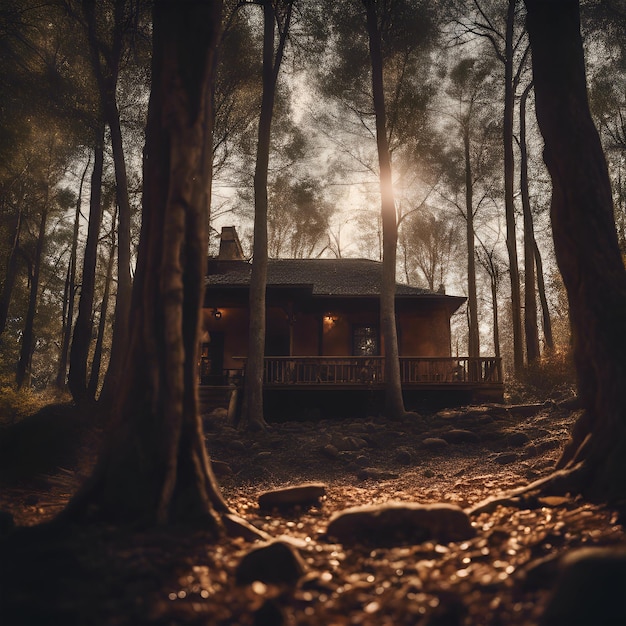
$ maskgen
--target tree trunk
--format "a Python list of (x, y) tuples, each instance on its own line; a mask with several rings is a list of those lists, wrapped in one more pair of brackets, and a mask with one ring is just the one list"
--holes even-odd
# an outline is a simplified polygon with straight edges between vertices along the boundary
[(83, 0), (83, 10), (86, 22), (91, 60), (99, 91), (101, 109), (110, 131), (116, 184), (116, 197), (119, 210), (118, 229), (118, 253), (117, 286), (114, 330), (109, 365), (101, 397), (103, 405), (110, 406), (117, 391), (118, 384), (123, 374), (122, 370), (125, 350), (128, 346), (128, 329), (131, 293), (130, 252), (131, 243), (130, 234), (131, 211), (128, 190), (128, 184), (119, 113), (116, 97), (120, 61), (122, 56), (127, 16), (128, 6), (126, 0), (115, 0), (113, 4), (113, 18), (111, 28), (111, 45), (104, 44), (99, 40), (95, 0)]
[(539, 336), (538, 327), (535, 270), (535, 242), (533, 218), (530, 203), (528, 173), (528, 157), (526, 139), (526, 104), (529, 93), (532, 88), (532, 82), (523, 91), (519, 106), (520, 124), (520, 180), (523, 211), (525, 294), (524, 301), (525, 305), (524, 324), (527, 360), (528, 364), (536, 362), (540, 356)]
[(21, 202), (16, 210), (15, 219), (15, 223), (13, 229), (13, 236), (6, 269), (5, 278), (2, 291), (0, 295), (0, 337), (6, 328), (6, 324), (13, 290), (17, 273), (17, 259), (19, 251), (19, 246), (22, 218)]
[(384, 94), (383, 61), (381, 37), (374, 0), (363, 0), (366, 11), (369, 49), (372, 71), (372, 92), (376, 124), (376, 133), (379, 167), (381, 198), (381, 211), (383, 235), (383, 252), (380, 303), (380, 314), (382, 335), (384, 343), (384, 367), (386, 411), (389, 417), (401, 417), (405, 412), (402, 393), (397, 332), (395, 314), (396, 264), (398, 229), (392, 182), (391, 158), (387, 136), (386, 112)]
[(42, 260), (49, 207), (49, 187), (47, 187), (41, 214), (38, 234), (35, 251), (27, 311), (26, 315), (19, 360), (17, 365), (16, 378), (17, 387), (30, 386), (31, 365), (34, 346), (34, 321), (37, 308), (38, 293)]
[(77, 253), (80, 217), (84, 182), (91, 160), (91, 154), (90, 154), (81, 177), (76, 205), (75, 218), (73, 232), (72, 243), (64, 293), (63, 319), (62, 326), (62, 339), (58, 371), (57, 375), (56, 384), (57, 388), (64, 389), (66, 384), (68, 360), (74, 314), (74, 306), (77, 287), (76, 282)]
[(545, 345), (545, 349), (550, 350), (554, 350), (554, 344), (550, 314), (546, 294), (543, 269), (543, 265), (540, 251), (535, 239), (534, 246), (534, 256), (536, 265), (537, 277), (537, 286), (541, 305), (542, 315), (542, 325)]
[(70, 354), (70, 363), (68, 379), (68, 387), (75, 401), (80, 402), (88, 399), (87, 378), (87, 364), (93, 329), (93, 309), (95, 294), (95, 285), (97, 258), (97, 253), (102, 217), (101, 195), (104, 158), (104, 121), (97, 132), (94, 148), (94, 166), (92, 171), (91, 180), (90, 208), (87, 237), (84, 254), (81, 288), (78, 309), (78, 313), (74, 329)]
[(475, 237), (474, 227), (473, 190), (473, 185), (470, 150), (469, 119), (464, 123), (463, 132), (465, 171), (466, 224), (467, 263), (468, 273), (468, 301), (469, 335), (468, 339), (469, 357), (480, 357), (480, 344), (476, 282)]
[(106, 274), (104, 291), (100, 308), (100, 313), (97, 336), (88, 386), (88, 396), (95, 399), (98, 390), (103, 348), (104, 337), (107, 324), (107, 315), (115, 257), (116, 241), (115, 236), (117, 217), (117, 208), (113, 214), (111, 233), (111, 245)]
[(131, 308), (128, 350), (105, 446), (92, 478), (70, 504), (66, 514), (73, 519), (104, 519), (119, 523), (141, 523), (198, 522), (217, 533), (221, 527), (218, 512), (228, 512), (211, 469), (204, 444), (197, 407), (197, 351), (204, 287), (208, 214), (205, 198), (207, 185), (205, 159), (210, 158), (212, 122), (210, 102), (221, 11), (220, 2), (174, 4), (166, 0), (156, 0), (153, 10), (153, 42), (152, 83), (144, 158), (143, 219)]
[(267, 188), (271, 131), (276, 87), (291, 17), (291, 2), (288, 6), (276, 53), (274, 47), (276, 14), (271, 0), (264, 0), (262, 4), (264, 16), (263, 65), (263, 90), (259, 123), (254, 185), (255, 214), (252, 271), (249, 298), (249, 331), (248, 352), (244, 379), (245, 385), (243, 405), (238, 427), (252, 429), (262, 429), (266, 427), (263, 412), (263, 388), (266, 320), (266, 292), (268, 253), (268, 236), (267, 229), (268, 195)]
[(121, 131), (119, 114), (114, 93), (110, 96), (106, 107), (108, 124), (110, 129), (116, 182), (116, 196), (118, 208), (118, 216), (117, 285), (114, 328), (109, 364), (101, 396), (104, 405), (111, 405), (121, 380), (125, 375), (123, 368), (125, 351), (128, 345), (129, 319), (132, 286), (130, 268), (131, 258), (131, 237), (130, 233), (131, 211), (128, 190), (127, 176)]
[(578, 378), (579, 397), (583, 408), (582, 414), (574, 429), (572, 439), (560, 459), (559, 466), (571, 470), (578, 490), (589, 498), (612, 501), (626, 498), (626, 402), (623, 391), (626, 374), (626, 273), (620, 253), (614, 219), (609, 176), (599, 137), (593, 123), (588, 104), (578, 2), (573, 0), (550, 3), (537, 0), (525, 0), (528, 11), (527, 23), (532, 49), (537, 119), (545, 142), (544, 158), (552, 179), (553, 187), (551, 211), (556, 257), (568, 293), (574, 357)]
[(516, 228), (514, 198), (514, 167), (513, 138), (513, 123), (515, 99), (515, 93), (513, 73), (513, 43), (516, 0), (509, 0), (508, 4), (505, 41), (505, 93), (503, 126), (505, 201), (506, 231), (507, 231), (506, 241), (509, 263), (509, 270), (511, 289), (511, 303), (513, 334), (514, 367), (517, 372), (523, 367), (524, 363), (519, 267), (517, 253)]

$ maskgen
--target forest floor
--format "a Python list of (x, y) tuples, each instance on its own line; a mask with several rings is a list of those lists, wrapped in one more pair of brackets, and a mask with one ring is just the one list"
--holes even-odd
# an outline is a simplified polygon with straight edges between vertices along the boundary
[[(576, 548), (596, 546), (625, 547), (626, 538), (619, 512), (572, 497), (544, 498), (522, 508), (500, 506), (493, 511), (470, 517), (476, 535), (458, 542), (421, 541), (387, 545), (383, 542), (339, 544), (325, 534), (331, 515), (350, 506), (391, 502), (450, 503), (466, 509), (494, 495), (526, 484), (551, 472), (576, 415), (570, 402), (538, 404), (474, 406), (428, 413), (391, 422), (382, 418), (280, 423), (261, 433), (243, 434), (227, 426), (221, 410), (204, 417), (207, 443), (227, 503), (250, 523), (296, 548), (306, 572), (290, 584), (257, 583), (236, 585), (237, 565), (254, 546), (240, 538), (226, 538), (215, 545), (207, 533), (174, 528), (131, 533), (101, 526), (90, 530), (30, 528), (55, 517), (92, 467), (100, 433), (84, 428), (71, 407), (57, 405), (5, 432), (0, 444), (0, 511), (11, 514), (17, 527), (0, 540), (0, 623), (7, 626), (46, 624), (81, 625), (340, 625), (529, 625), (539, 623), (558, 571), (558, 558)], [(315, 506), (266, 511), (259, 508), (258, 497), (262, 492), (313, 480), (325, 485), (325, 494)], [(49, 433), (61, 429), (57, 438)]]

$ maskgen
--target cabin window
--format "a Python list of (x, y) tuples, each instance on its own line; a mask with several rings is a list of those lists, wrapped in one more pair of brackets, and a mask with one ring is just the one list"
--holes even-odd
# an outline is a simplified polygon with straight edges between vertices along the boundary
[(378, 328), (374, 326), (359, 325), (353, 327), (353, 356), (375, 356), (379, 355), (379, 337)]

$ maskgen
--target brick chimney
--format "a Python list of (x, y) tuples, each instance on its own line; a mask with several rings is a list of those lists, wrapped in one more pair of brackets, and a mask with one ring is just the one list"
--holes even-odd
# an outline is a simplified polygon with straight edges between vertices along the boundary
[(233, 226), (222, 227), (218, 260), (238, 260), (243, 261), (244, 259), (243, 251), (237, 234), (236, 228)]

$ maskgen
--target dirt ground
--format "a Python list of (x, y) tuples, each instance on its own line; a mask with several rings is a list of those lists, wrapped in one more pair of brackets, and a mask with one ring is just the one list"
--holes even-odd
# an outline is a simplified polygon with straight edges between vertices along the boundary
[[(239, 538), (226, 538), (215, 546), (208, 534), (179, 528), (130, 533), (104, 527), (84, 531), (26, 528), (54, 518), (88, 472), (97, 449), (98, 433), (89, 430), (63, 440), (65, 447), (55, 456), (27, 430), (3, 445), (4, 461), (0, 461), (0, 510), (11, 514), (18, 528), (0, 541), (0, 623), (8, 626), (44, 624), (284, 625), (531, 625), (539, 622), (558, 571), (549, 564), (572, 549), (587, 546), (625, 546), (621, 513), (574, 498), (544, 498), (521, 508), (503, 507), (470, 518), (477, 536), (462, 542), (438, 543), (434, 541), (392, 546), (333, 543), (325, 534), (330, 515), (351, 506), (389, 502), (450, 503), (467, 509), (488, 497), (518, 487), (550, 473), (575, 417), (571, 402), (541, 404), (475, 406), (416, 415), (392, 422), (381, 418), (274, 423), (266, 433), (242, 434), (226, 425), (222, 410), (204, 417), (207, 445), (228, 505), (248, 521), (272, 536), (286, 539), (302, 557), (306, 572), (295, 584), (235, 584), (235, 568), (254, 546)], [(261, 492), (313, 480), (325, 484), (326, 494), (314, 507), (261, 511), (257, 499)], [(47, 416), (48, 423), (68, 422), (68, 433), (76, 423), (70, 408), (56, 408)], [(31, 459), (39, 454), (39, 466)]]

